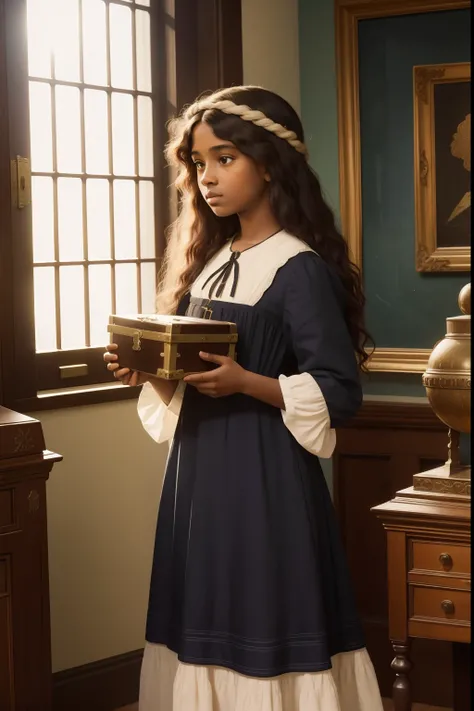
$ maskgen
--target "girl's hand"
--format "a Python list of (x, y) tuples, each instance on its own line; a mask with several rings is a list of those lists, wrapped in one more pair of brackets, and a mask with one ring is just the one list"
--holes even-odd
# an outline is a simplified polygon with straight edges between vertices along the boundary
[(201, 393), (214, 398), (226, 396), (242, 392), (244, 388), (247, 372), (232, 359), (228, 357), (200, 352), (200, 357), (206, 361), (216, 363), (219, 367), (208, 372), (193, 374), (185, 377), (184, 381), (197, 389)]
[(111, 372), (113, 372), (115, 378), (120, 381), (125, 385), (134, 386), (142, 384), (147, 381), (143, 374), (137, 371), (132, 371), (128, 368), (120, 368), (118, 361), (118, 355), (113, 352), (118, 349), (118, 344), (109, 344), (106, 348), (103, 358), (107, 368)]

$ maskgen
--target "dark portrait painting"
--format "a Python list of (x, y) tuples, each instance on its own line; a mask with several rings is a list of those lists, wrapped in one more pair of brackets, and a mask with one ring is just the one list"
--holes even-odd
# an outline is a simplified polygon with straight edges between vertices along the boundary
[(434, 87), (435, 160), (436, 168), (436, 207), (437, 247), (447, 247), (468, 246), (470, 241), (471, 206), (470, 181), (471, 158), (470, 131), (471, 127), (470, 88), (470, 81), (437, 82)]

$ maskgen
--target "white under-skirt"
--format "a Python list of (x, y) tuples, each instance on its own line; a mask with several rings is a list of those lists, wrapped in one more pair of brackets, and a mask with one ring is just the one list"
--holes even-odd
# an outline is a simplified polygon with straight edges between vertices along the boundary
[(331, 658), (332, 669), (313, 673), (288, 673), (274, 678), (257, 678), (246, 676), (222, 667), (193, 665), (179, 662), (176, 654), (162, 645), (146, 644), (141, 673), (139, 711), (384, 711), (373, 666), (366, 649), (342, 653)]

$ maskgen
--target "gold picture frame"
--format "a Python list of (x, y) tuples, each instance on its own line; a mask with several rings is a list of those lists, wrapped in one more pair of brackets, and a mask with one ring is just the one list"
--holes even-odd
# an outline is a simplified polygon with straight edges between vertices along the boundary
[[(415, 66), (413, 72), (414, 118), (414, 146), (415, 164), (414, 168), (415, 188), (416, 244), (416, 268), (418, 272), (461, 271), (469, 271), (471, 267), (471, 249), (468, 245), (451, 244), (440, 246), (438, 231), (438, 218), (437, 171), (435, 106), (435, 89), (437, 85), (454, 84), (458, 86), (470, 82), (471, 74), (471, 64), (468, 62), (460, 63)], [(461, 122), (467, 118), (459, 113), (453, 125), (453, 134), (456, 126), (461, 129)], [(456, 217), (465, 217), (466, 211), (462, 205), (457, 212), (451, 213)], [(467, 194), (464, 189), (459, 196), (459, 205)], [(448, 217), (451, 209), (457, 206), (453, 203), (444, 217)], [(466, 242), (469, 239), (470, 225), (466, 231)], [(459, 162), (451, 156), (452, 163)], [(466, 186), (470, 182), (466, 174)], [(469, 126), (466, 134), (471, 135)], [(465, 148), (470, 152), (470, 145)], [(444, 179), (449, 181), (450, 175)], [(449, 231), (449, 223), (445, 226)]]
[[(380, 0), (369, 2), (365, 0), (336, 0), (335, 7), (337, 87), (338, 106), (339, 179), (340, 189), (340, 207), (343, 232), (347, 240), (351, 259), (362, 269), (362, 200), (361, 177), (361, 150), (359, 90), (358, 23), (363, 20), (385, 17), (470, 8), (471, 0)], [(399, 348), (377, 348), (368, 365), (369, 369), (380, 372), (405, 373), (423, 373), (426, 367), (431, 349)]]

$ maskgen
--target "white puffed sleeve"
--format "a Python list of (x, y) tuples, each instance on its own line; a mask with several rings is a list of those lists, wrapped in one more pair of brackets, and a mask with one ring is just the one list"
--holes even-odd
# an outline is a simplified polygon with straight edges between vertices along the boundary
[(285, 407), (282, 411), (283, 421), (300, 445), (310, 452), (322, 458), (330, 458), (335, 448), (336, 442), (336, 432), (331, 426), (328, 408), (321, 390), (314, 378), (308, 373), (302, 373), (288, 377), (281, 375), (279, 380)]
[(186, 384), (182, 381), (179, 382), (170, 404), (166, 406), (150, 382), (146, 382), (143, 386), (137, 404), (137, 411), (144, 428), (151, 437), (158, 443), (163, 443), (173, 438), (179, 418)]

